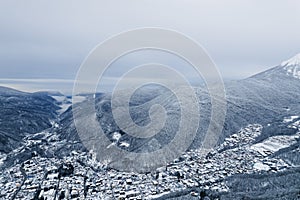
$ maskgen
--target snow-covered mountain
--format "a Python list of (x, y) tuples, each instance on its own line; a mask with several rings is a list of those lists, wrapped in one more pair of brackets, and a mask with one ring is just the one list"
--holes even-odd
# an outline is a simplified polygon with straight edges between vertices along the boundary
[(292, 77), (300, 79), (300, 53), (286, 61), (282, 62), (281, 65), (286, 72), (288, 76), (292, 76)]
[[(170, 142), (176, 133), (180, 119), (181, 110), (174, 94), (164, 87), (145, 86), (136, 91), (130, 102), (130, 114), (134, 122), (141, 126), (147, 125), (150, 120), (148, 112), (150, 107), (155, 104), (161, 104), (167, 111), (167, 119), (164, 127), (158, 134), (149, 138), (135, 138), (119, 128), (112, 117), (111, 94), (87, 95), (72, 108), (69, 99), (60, 94), (46, 93), (25, 93), (0, 87), (0, 147), (11, 152), (0, 154), (0, 167), (4, 170), (0, 177), (0, 188), (5, 188), (0, 193), (0, 197), (8, 199), (20, 198), (55, 197), (63, 198), (66, 194), (89, 199), (104, 198), (113, 199), (135, 197), (153, 199), (204, 199), (208, 197), (212, 199), (299, 199), (300, 147), (300, 80), (297, 76), (299, 67), (299, 54), (285, 62), (266, 71), (245, 79), (226, 83), (227, 111), (223, 132), (216, 147), (205, 156), (198, 151), (210, 121), (211, 101), (205, 88), (196, 88), (201, 114), (200, 124), (196, 137), (189, 150), (176, 160), (150, 174), (136, 173), (128, 173), (114, 170), (114, 161), (122, 159), (122, 155), (108, 155), (112, 157), (105, 162), (98, 162), (94, 150), (87, 151), (82, 144), (74, 125), (72, 110), (80, 113), (79, 122), (83, 129), (97, 136), (97, 129), (86, 122), (91, 121), (100, 125), (111, 142), (106, 148), (116, 145), (124, 150), (134, 152), (150, 152), (161, 148)], [(96, 115), (85, 105), (92, 101), (96, 102)], [(214, 126), (218, 123), (218, 119), (213, 119)], [(67, 110), (58, 116), (58, 112)], [(103, 144), (97, 140), (99, 146)], [(156, 112), (153, 117), (159, 116)], [(93, 140), (98, 138), (85, 138)], [(59, 120), (51, 123), (55, 119)]]
[(22, 141), (22, 138), (27, 134), (31, 134), (36, 133), (52, 126), (50, 122), (57, 118), (57, 110), (60, 108), (57, 104), (56, 100), (46, 94), (38, 93), (28, 93), (15, 90), (10, 88), (4, 87), (0, 87), (0, 152), (8, 152), (14, 149), (19, 146)]
[[(300, 80), (288, 75), (284, 67), (289, 66), (289, 63), (285, 66), (279, 65), (266, 71), (245, 79), (226, 83), (227, 107), (227, 113), (222, 135), (219, 139), (220, 143), (227, 137), (249, 124), (261, 124), (265, 127), (270, 124), (280, 121), (285, 117), (295, 115), (300, 116)], [(180, 108), (175, 96), (165, 88), (159, 88), (148, 87), (136, 91), (130, 103), (130, 113), (134, 121), (141, 126), (148, 124), (150, 119), (148, 113), (149, 108), (155, 104), (159, 104), (166, 108), (168, 115), (165, 126), (159, 133), (152, 137), (148, 138), (135, 138), (121, 130), (114, 121), (110, 102), (111, 98), (111, 94), (106, 94), (96, 99), (97, 121), (101, 126), (105, 133), (112, 143), (115, 142), (113, 138), (115, 133), (119, 133), (122, 135), (116, 143), (119, 147), (128, 150), (126, 151), (143, 152), (154, 151), (163, 147), (171, 141), (178, 128), (180, 117)], [(199, 148), (203, 140), (203, 136), (207, 131), (210, 118), (211, 106), (210, 98), (205, 88), (196, 88), (201, 112), (201, 117), (198, 131), (195, 139), (190, 147), (192, 149)], [(62, 125), (59, 131), (61, 139), (73, 141), (80, 141), (73, 122), (73, 114), (71, 108), (67, 112), (62, 115)], [(94, 114), (87, 109), (83, 109), (86, 102), (82, 102), (74, 108), (82, 113), (82, 126), (86, 126), (83, 122), (89, 116), (94, 121)], [(268, 129), (264, 129), (262, 136), (266, 138), (272, 134)], [(61, 148), (61, 153), (65, 154), (70, 151)], [(218, 123), (218, 119), (213, 119), (212, 123)], [(283, 131), (287, 132), (292, 131), (285, 128)], [(86, 127), (87, 130), (91, 130), (91, 127)], [(121, 159), (116, 156), (112, 159)], [(93, 133), (98, 130), (92, 130)], [(90, 101), (95, 101), (91, 98)], [(220, 104), (225, 102), (219, 102)]]
[(274, 77), (272, 78), (276, 79), (280, 78), (284, 79), (282, 80), (283, 82), (286, 78), (291, 77), (295, 79), (300, 79), (300, 53), (298, 54), (276, 66), (268, 70), (255, 75), (252, 77), (261, 78), (259, 79), (265, 78), (265, 79)]

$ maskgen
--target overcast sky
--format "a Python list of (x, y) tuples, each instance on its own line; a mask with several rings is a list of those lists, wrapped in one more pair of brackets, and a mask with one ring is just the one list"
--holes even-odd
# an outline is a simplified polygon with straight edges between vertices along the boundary
[[(95, 46), (111, 36), (127, 30), (143, 27), (158, 27), (176, 30), (194, 39), (204, 47), (217, 65), (224, 79), (235, 79), (247, 77), (276, 65), (300, 52), (300, 0), (286, 0), (282, 1), (270, 0), (209, 0), (205, 1), (197, 0), (140, 0), (78, 1), (73, 0), (57, 1), (48, 1), (28, 0), (24, 1), (10, 0), (0, 0), (0, 79), (0, 83), (26, 90), (43, 89), (58, 89), (60, 81), (70, 86), (82, 61)], [(124, 62), (128, 62), (135, 57), (131, 56)], [(26, 79), (37, 79), (30, 83)], [(46, 87), (47, 80), (52, 83)]]

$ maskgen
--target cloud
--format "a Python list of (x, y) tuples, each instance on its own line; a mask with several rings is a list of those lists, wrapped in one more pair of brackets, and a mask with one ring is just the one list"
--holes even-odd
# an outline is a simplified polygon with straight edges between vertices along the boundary
[[(31, 0), (25, 1), (3, 0), (0, 7), (0, 78), (35, 79), (74, 79), (81, 63), (95, 46), (109, 37), (120, 32), (140, 27), (159, 27), (177, 30), (193, 38), (206, 49), (219, 68), (224, 78), (243, 78), (273, 66), (290, 57), (300, 52), (300, 29), (298, 25), (300, 17), (300, 2), (296, 0), (278, 1), (240, 0), (213, 0), (209, 1), (195, 0), (180, 1), (176, 0), (169, 1), (165, 0), (157, 1), (144, 0), (122, 1), (118, 0), (104, 1), (79, 1), (75, 0), (59, 1), (41, 1)], [(130, 57), (123, 60), (124, 64), (129, 63), (134, 63), (137, 57)], [(108, 76), (115, 76), (123, 70), (116, 69)], [(179, 64), (176, 60), (171, 64), (179, 68)], [(140, 56), (140, 61), (148, 58)], [(180, 68), (185, 72), (186, 66)], [(170, 58), (166, 56), (160, 60)]]

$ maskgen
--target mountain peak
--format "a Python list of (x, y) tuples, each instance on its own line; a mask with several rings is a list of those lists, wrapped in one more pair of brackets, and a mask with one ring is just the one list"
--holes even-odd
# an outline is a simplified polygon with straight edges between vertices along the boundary
[(287, 75), (290, 76), (294, 77), (295, 78), (300, 79), (300, 53), (296, 55), (288, 60), (281, 63), (281, 65), (286, 72)]
[(300, 53), (298, 53), (298, 54), (291, 58), (281, 63), (281, 66), (291, 66), (300, 65)]

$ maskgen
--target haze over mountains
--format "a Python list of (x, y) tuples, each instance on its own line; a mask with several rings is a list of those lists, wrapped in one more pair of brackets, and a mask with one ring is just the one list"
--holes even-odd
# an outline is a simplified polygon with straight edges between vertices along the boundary
[[(250, 123), (259, 123), (265, 125), (273, 122), (286, 115), (299, 115), (300, 109), (300, 81), (299, 77), (300, 69), (300, 53), (294, 57), (273, 68), (266, 71), (242, 80), (225, 82), (227, 101), (227, 114), (221, 141), (227, 136)], [(65, 113), (58, 117), (59, 103), (55, 99), (50, 97), (58, 94), (44, 93), (26, 93), (7, 88), (1, 87), (0, 93), (1, 101), (1, 134), (3, 135), (0, 150), (7, 152), (13, 149), (10, 145), (16, 144), (26, 133), (35, 133), (51, 127), (51, 121), (61, 118), (60, 136), (62, 139), (73, 140), (79, 140), (72, 119), (72, 110), (70, 109)], [(170, 115), (165, 128), (160, 134), (149, 139), (136, 139), (123, 132), (119, 143), (124, 142), (129, 143), (128, 149), (131, 151), (146, 151), (155, 149), (167, 144), (172, 137), (177, 126), (180, 110), (176, 104), (176, 100), (172, 93), (165, 88), (153, 87), (155, 88), (148, 87), (140, 90), (132, 97), (131, 108), (133, 119), (137, 121), (140, 126), (149, 123), (148, 108), (157, 103), (165, 105), (170, 111)], [(120, 131), (112, 118), (112, 114), (110, 106), (110, 94), (103, 94), (98, 97), (96, 102), (98, 120), (107, 134), (108, 137), (112, 139), (113, 133)], [(196, 148), (200, 146), (203, 134), (207, 128), (211, 108), (209, 96), (205, 88), (196, 88), (199, 99), (200, 110), (203, 115), (202, 116), (197, 136), (191, 148)], [(110, 124), (110, 126), (105, 126), (105, 124)]]

